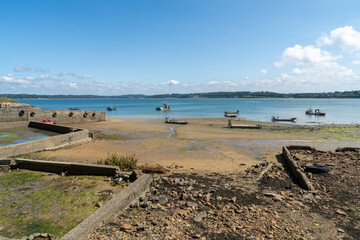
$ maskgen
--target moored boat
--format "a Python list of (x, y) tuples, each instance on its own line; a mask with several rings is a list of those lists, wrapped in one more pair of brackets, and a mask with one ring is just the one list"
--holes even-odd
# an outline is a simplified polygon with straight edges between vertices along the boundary
[(281, 122), (279, 121), (288, 122), (295, 122), (297, 118), (295, 117), (287, 119), (283, 119), (278, 117), (274, 117), (274, 115), (272, 118), (272, 122)]
[(239, 110), (238, 110), (234, 112), (231, 112), (225, 111), (224, 114), (239, 114)]
[(171, 109), (170, 105), (166, 103), (161, 103), (164, 105), (161, 107), (156, 107), (156, 110), (159, 111), (169, 111)]
[(237, 117), (237, 114), (233, 114), (225, 113), (224, 116), (226, 117), (230, 117), (234, 118)]
[(174, 124), (184, 124), (182, 125), (188, 124), (188, 121), (182, 120), (178, 120), (167, 118), (165, 118), (165, 123)]
[(320, 109), (315, 109), (315, 111), (312, 111), (314, 110), (310, 108), (308, 109), (307, 109), (305, 113), (307, 114), (305, 115), (312, 115), (321, 116), (325, 116), (326, 114), (325, 112), (321, 112)]
[(118, 110), (116, 106), (108, 106), (107, 109), (109, 111), (114, 111)]

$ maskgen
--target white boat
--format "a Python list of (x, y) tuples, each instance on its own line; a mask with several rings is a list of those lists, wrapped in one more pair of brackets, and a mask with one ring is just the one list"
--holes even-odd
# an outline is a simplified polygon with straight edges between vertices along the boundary
[(171, 109), (170, 105), (166, 103), (161, 103), (164, 105), (161, 107), (156, 107), (156, 110), (159, 111), (169, 111)]
[(310, 108), (308, 109), (307, 109), (305, 113), (307, 114), (305, 115), (315, 115), (320, 116), (324, 116), (327, 114), (324, 112), (320, 112), (320, 109), (315, 109), (315, 111), (312, 111), (314, 110)]

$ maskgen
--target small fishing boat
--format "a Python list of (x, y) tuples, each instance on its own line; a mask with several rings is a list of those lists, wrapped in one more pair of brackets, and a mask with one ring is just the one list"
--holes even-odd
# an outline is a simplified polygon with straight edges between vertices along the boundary
[(69, 108), (69, 110), (80, 110), (79, 107), (75, 107), (73, 108)]
[(256, 124), (258, 125), (246, 125), (242, 124), (240, 125), (236, 125), (232, 124), (231, 120), (229, 120), (228, 123), (228, 127), (231, 128), (235, 128), (250, 129), (261, 129), (262, 127), (263, 126)]
[(234, 112), (229, 112), (225, 111), (224, 114), (239, 114), (240, 111), (238, 110)]
[(296, 117), (287, 119), (282, 119), (278, 117), (274, 117), (273, 115), (272, 120), (272, 122), (296, 122), (297, 117), (296, 119)]
[(224, 114), (225, 117), (229, 117), (233, 118), (237, 117), (237, 114), (233, 114), (225, 113)]
[(119, 109), (115, 106), (108, 106), (107, 109), (109, 111), (115, 111)]
[(161, 103), (164, 105), (161, 107), (156, 107), (156, 110), (159, 111), (169, 111), (171, 109), (170, 105), (166, 103)]
[(324, 116), (327, 114), (324, 112), (320, 112), (320, 109), (315, 109), (315, 111), (312, 111), (314, 110), (310, 108), (308, 109), (307, 109), (305, 113), (307, 114), (305, 115), (313, 115), (320, 116)]
[(174, 124), (184, 124), (182, 125), (188, 124), (188, 121), (182, 120), (178, 120), (167, 118), (165, 118), (165, 123)]
[(42, 122), (42, 123), (49, 124), (55, 124), (55, 121), (52, 121), (47, 119), (43, 119)]

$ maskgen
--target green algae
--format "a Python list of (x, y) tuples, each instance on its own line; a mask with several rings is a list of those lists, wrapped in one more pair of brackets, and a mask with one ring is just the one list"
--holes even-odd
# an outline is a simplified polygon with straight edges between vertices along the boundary
[(17, 171), (6, 173), (0, 176), (0, 236), (12, 238), (20, 238), (23, 236), (28, 236), (36, 232), (48, 232), (46, 233), (62, 236), (96, 210), (95, 203), (99, 201), (105, 201), (109, 198), (108, 194), (100, 193), (96, 190), (97, 185), (103, 182), (103, 177), (95, 177), (91, 176), (79, 177), (62, 177), (54, 174), (50, 174), (27, 171)]
[(286, 128), (280, 130), (276, 129), (272, 130), (284, 133), (284, 132), (292, 135), (305, 136), (314, 138), (331, 140), (344, 141), (360, 141), (360, 125), (324, 125), (322, 126), (301, 126)]

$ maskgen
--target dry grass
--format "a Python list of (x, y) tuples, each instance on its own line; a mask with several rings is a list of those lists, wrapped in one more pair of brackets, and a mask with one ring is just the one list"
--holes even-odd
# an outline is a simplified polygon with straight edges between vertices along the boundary
[(136, 168), (138, 159), (136, 159), (135, 154), (129, 155), (120, 155), (116, 153), (112, 153), (105, 159), (100, 160), (96, 163), (98, 164), (109, 165), (118, 166), (121, 170), (126, 171), (134, 170)]

